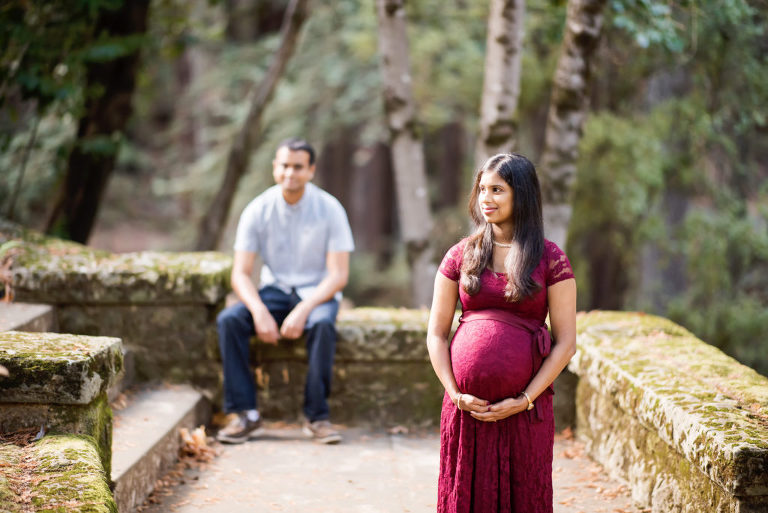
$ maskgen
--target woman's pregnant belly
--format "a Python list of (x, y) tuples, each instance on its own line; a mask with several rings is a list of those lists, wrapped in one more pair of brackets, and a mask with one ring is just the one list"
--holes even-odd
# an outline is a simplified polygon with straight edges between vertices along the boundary
[(457, 330), (451, 343), (451, 357), (453, 372), (460, 391), (494, 402), (518, 395), (532, 379), (532, 338), (529, 332), (523, 329), (514, 327), (500, 321), (490, 320), (476, 320), (462, 323)]

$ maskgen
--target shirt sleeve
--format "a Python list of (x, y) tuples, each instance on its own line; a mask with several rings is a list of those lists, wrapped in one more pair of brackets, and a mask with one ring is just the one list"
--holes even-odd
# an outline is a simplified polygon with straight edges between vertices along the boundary
[(574, 277), (573, 271), (569, 260), (565, 253), (553, 242), (547, 241), (546, 246), (546, 250), (548, 254), (548, 264), (546, 281), (546, 285), (550, 286), (558, 282)]
[(350, 225), (345, 211), (342, 205), (336, 200), (331, 208), (330, 231), (330, 236), (328, 242), (328, 252), (350, 252), (354, 251), (354, 242)]
[(446, 277), (454, 281), (459, 281), (461, 273), (461, 268), (463, 257), (464, 241), (462, 241), (451, 247), (445, 255), (438, 269)]
[(243, 251), (259, 253), (260, 249), (258, 232), (258, 228), (261, 218), (259, 204), (256, 200), (252, 200), (246, 207), (240, 217), (237, 227), (234, 246), (234, 251)]

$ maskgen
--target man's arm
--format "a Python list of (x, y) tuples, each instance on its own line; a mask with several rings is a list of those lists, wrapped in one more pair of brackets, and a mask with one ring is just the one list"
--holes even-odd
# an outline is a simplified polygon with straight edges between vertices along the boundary
[(280, 333), (285, 337), (291, 339), (298, 338), (303, 332), (309, 314), (315, 307), (329, 300), (346, 286), (349, 274), (349, 252), (328, 252), (326, 258), (327, 275), (318, 285), (310, 296), (299, 302), (286, 318), (281, 326)]
[(276, 344), (279, 337), (277, 323), (261, 300), (257, 290), (251, 279), (256, 253), (245, 251), (235, 251), (233, 266), (231, 276), (231, 284), (234, 291), (251, 313), (254, 323), (257, 336), (265, 343)]

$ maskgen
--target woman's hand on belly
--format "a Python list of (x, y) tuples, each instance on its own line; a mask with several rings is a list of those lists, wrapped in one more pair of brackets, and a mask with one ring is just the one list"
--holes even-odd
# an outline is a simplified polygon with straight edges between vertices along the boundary
[(487, 422), (495, 422), (511, 416), (526, 410), (528, 406), (528, 400), (523, 396), (516, 398), (508, 398), (493, 404), (483, 412), (473, 411), (470, 413), (475, 419)]
[(459, 393), (456, 401), (456, 405), (460, 410), (467, 411), (471, 414), (489, 411), (489, 401), (477, 397), (471, 394), (465, 393)]

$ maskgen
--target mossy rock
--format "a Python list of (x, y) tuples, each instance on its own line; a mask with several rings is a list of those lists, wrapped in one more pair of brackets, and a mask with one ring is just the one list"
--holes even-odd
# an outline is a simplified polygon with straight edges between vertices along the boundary
[(11, 445), (0, 445), (0, 456), (5, 461), (12, 462), (12, 466), (0, 466), (0, 511), (16, 512), (33, 510), (39, 512), (118, 513), (109, 485), (108, 471), (102, 466), (98, 449), (91, 437), (72, 435), (48, 435), (24, 448)]
[[(595, 441), (608, 438), (622, 416), (627, 416), (654, 433), (670, 448), (671, 465), (685, 464), (705, 475), (727, 494), (734, 497), (768, 497), (768, 379), (693, 336), (690, 332), (666, 319), (638, 313), (614, 312), (592, 312), (578, 316), (578, 351), (568, 367), (581, 379), (579, 387), (587, 386), (608, 398), (616, 407), (615, 418), (603, 419), (594, 414), (578, 421)], [(633, 444), (634, 440), (624, 440), (626, 446)], [(579, 408), (595, 411), (580, 403)]]
[(0, 364), (7, 368), (10, 377), (0, 380), (0, 403), (83, 404), (88, 404), (111, 385), (122, 367), (121, 339), (106, 337), (95, 337), (50, 333), (14, 332), (0, 332)]

